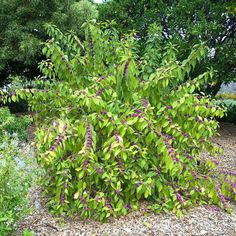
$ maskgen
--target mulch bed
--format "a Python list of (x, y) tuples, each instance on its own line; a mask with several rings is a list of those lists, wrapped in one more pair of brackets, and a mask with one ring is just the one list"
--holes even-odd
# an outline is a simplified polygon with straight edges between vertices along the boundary
[[(174, 214), (164, 214), (156, 215), (152, 212), (147, 210), (145, 202), (140, 204), (140, 208), (138, 211), (129, 213), (127, 216), (116, 219), (112, 219), (107, 223), (102, 224), (91, 220), (83, 221), (75, 216), (71, 218), (55, 217), (50, 214), (45, 206), (45, 199), (42, 197), (40, 189), (34, 189), (30, 195), (33, 208), (33, 212), (22, 221), (19, 226), (18, 235), (22, 235), (19, 233), (24, 229), (29, 229), (35, 232), (36, 235), (55, 236), (99, 235), (104, 236), (108, 235), (112, 236), (131, 235), (139, 236), (150, 235), (211, 235), (234, 236), (236, 235), (236, 203), (230, 203), (233, 211), (230, 215), (216, 206), (202, 206), (194, 208), (186, 215), (181, 218), (177, 218)], [(224, 149), (224, 153), (219, 158), (220, 162), (219, 166), (221, 170), (236, 170), (236, 126), (228, 123), (222, 123), (220, 130), (219, 128), (220, 137), (215, 137), (214, 141)]]

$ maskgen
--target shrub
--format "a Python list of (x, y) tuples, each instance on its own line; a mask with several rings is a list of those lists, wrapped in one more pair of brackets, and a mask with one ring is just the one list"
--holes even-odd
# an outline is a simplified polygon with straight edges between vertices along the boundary
[[(8, 80), (9, 82), (5, 85), (4, 85), (3, 89), (9, 91), (7, 92), (12, 92), (16, 90), (17, 89), (23, 88), (27, 88), (34, 87), (34, 85), (33, 81), (31, 81), (27, 80), (24, 76), (9, 76)], [(26, 112), (28, 111), (28, 107), (27, 100), (20, 99), (19, 101), (15, 102), (11, 102), (6, 104), (6, 106), (8, 106), (12, 114), (13, 113)], [(1, 102), (0, 105), (1, 107)]]
[(4, 135), (1, 143), (0, 144), (0, 210), (0, 235), (10, 235), (16, 228), (16, 224), (19, 219), (29, 212), (27, 196), (29, 188), (32, 183), (34, 175), (35, 177), (34, 166), (35, 166), (32, 158), (32, 154), (28, 145), (19, 142), (16, 135), (12, 136)]
[[(214, 157), (220, 150), (211, 143), (211, 137), (217, 134), (216, 129), (218, 124), (214, 117), (223, 117), (223, 110), (216, 106), (208, 97), (196, 93), (213, 75), (212, 70), (186, 81), (190, 72), (206, 53), (205, 45), (196, 45), (187, 59), (182, 62), (176, 61), (174, 45), (168, 46), (159, 67), (148, 69), (149, 65), (155, 65), (153, 55), (157, 50), (150, 34), (143, 59), (137, 56), (138, 42), (133, 34), (127, 35), (120, 39), (111, 25), (104, 24), (100, 26), (84, 24), (86, 39), (82, 42), (72, 33), (63, 35), (56, 27), (46, 26), (51, 39), (44, 45), (43, 52), (47, 58), (39, 67), (48, 80), (39, 79), (38, 83), (42, 89), (20, 90), (12, 94), (2, 94), (5, 100), (28, 98), (31, 109), (38, 112), (35, 118), (39, 126), (36, 132), (37, 140), (37, 158), (44, 171), (42, 182), (45, 192), (50, 199), (49, 205), (55, 213), (77, 213), (85, 218), (92, 217), (102, 221), (111, 216), (125, 215), (130, 209), (137, 209), (139, 200), (146, 199), (153, 203), (155, 211), (172, 211), (180, 215), (190, 206), (203, 203), (212, 203), (227, 208), (227, 200), (231, 198), (235, 199), (235, 190), (232, 184), (234, 177), (232, 173), (227, 176), (228, 182), (216, 182), (211, 176), (215, 174), (216, 164)], [(204, 150), (211, 152), (212, 157), (200, 161), (199, 155)]]
[(229, 99), (236, 100), (236, 94), (228, 93), (221, 93), (223, 94), (218, 94), (216, 95), (216, 99)]
[(18, 138), (21, 140), (27, 140), (27, 129), (32, 120), (33, 119), (29, 116), (25, 116), (17, 117), (14, 115), (12, 115), (7, 107), (3, 107), (5, 108), (0, 108), (0, 142), (5, 132), (9, 133), (11, 135), (15, 133), (17, 133)]
[(220, 100), (217, 100), (216, 103), (218, 105), (225, 108), (226, 110), (226, 115), (220, 119), (221, 121), (234, 122), (235, 124), (236, 120), (236, 101), (232, 99), (224, 99)]

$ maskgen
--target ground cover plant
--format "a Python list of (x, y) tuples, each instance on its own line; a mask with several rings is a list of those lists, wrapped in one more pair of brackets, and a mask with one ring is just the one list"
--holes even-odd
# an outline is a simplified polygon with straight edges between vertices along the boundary
[[(47, 59), (41, 62), (39, 66), (44, 76), (37, 78), (38, 89), (18, 90), (11, 94), (2, 94), (3, 100), (7, 101), (27, 98), (31, 109), (37, 112), (35, 119), (38, 125), (36, 136), (37, 159), (44, 172), (41, 180), (46, 195), (50, 198), (49, 206), (56, 213), (77, 213), (86, 218), (90, 217), (104, 221), (109, 217), (123, 215), (132, 209), (137, 209), (140, 201), (146, 199), (150, 202), (156, 212), (174, 212), (179, 216), (188, 208), (197, 204), (215, 203), (228, 210), (227, 200), (235, 198), (235, 173), (227, 173), (216, 181), (212, 176), (217, 168), (215, 156), (220, 150), (212, 144), (210, 138), (217, 133), (218, 122), (214, 118), (223, 116), (224, 111), (211, 100), (200, 93), (196, 93), (212, 78), (214, 71), (210, 70), (193, 78), (188, 77), (196, 64), (208, 56), (206, 47), (202, 44), (195, 46), (188, 58), (181, 62), (176, 60), (176, 47), (168, 44), (161, 53), (158, 42), (161, 38), (161, 29), (155, 26), (150, 27), (148, 39), (142, 57), (138, 56), (138, 38), (133, 34), (119, 38), (117, 33), (110, 23), (104, 23), (100, 25), (84, 24), (85, 40), (81, 41), (73, 33), (63, 34), (56, 27), (48, 25), (46, 27), (51, 39), (44, 44), (43, 52)], [(209, 151), (213, 157), (201, 161), (199, 156), (203, 150)]]
[(223, 121), (236, 123), (236, 100), (234, 99), (220, 99), (216, 101), (216, 104), (220, 106), (225, 108), (226, 110), (226, 115), (220, 119)]
[(19, 141), (16, 133), (13, 137), (6, 134), (2, 137), (0, 144), (0, 211), (0, 235), (12, 235), (13, 231), (16, 229), (16, 225), (19, 220), (28, 213), (30, 212), (28, 205), (28, 199), (27, 197), (30, 186), (32, 186), (33, 179), (35, 176), (35, 166), (34, 162), (32, 158), (32, 151), (30, 150), (30, 146), (26, 144)]
[(236, 94), (230, 93), (221, 93), (216, 95), (216, 99), (221, 100), (225, 99), (229, 99), (236, 100)]
[(23, 142), (27, 140), (27, 129), (32, 120), (29, 116), (17, 117), (11, 113), (7, 107), (1, 107), (0, 110), (0, 194), (0, 235), (10, 235), (16, 228), (16, 222), (29, 212), (27, 196), (29, 189), (32, 184), (35, 167), (32, 156), (33, 156), (30, 146)]
[(1, 142), (3, 138), (5, 135), (5, 133), (8, 133), (10, 135), (17, 134), (17, 136), (20, 140), (25, 141), (27, 140), (27, 129), (29, 125), (32, 121), (32, 119), (30, 116), (26, 116), (16, 117), (15, 115), (11, 114), (9, 108), (7, 107), (3, 107), (1, 108), (0, 109), (0, 140)]

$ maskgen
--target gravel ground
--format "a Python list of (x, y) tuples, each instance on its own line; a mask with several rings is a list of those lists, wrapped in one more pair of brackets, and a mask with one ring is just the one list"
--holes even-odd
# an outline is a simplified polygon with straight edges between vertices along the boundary
[[(70, 219), (66, 218), (56, 218), (49, 214), (44, 204), (44, 200), (41, 195), (39, 189), (35, 189), (31, 194), (33, 209), (34, 207), (33, 213), (27, 217), (20, 223), (19, 232), (24, 228), (34, 231), (37, 236), (77, 236), (82, 235), (105, 236), (109, 235), (113, 236), (130, 235), (140, 236), (151, 235), (211, 235), (236, 236), (236, 204), (231, 204), (233, 211), (230, 215), (217, 207), (209, 206), (203, 206), (195, 208), (182, 218), (178, 218), (172, 214), (164, 214), (156, 215), (146, 209), (146, 203), (142, 203), (139, 210), (135, 212), (132, 212), (126, 216), (118, 219), (113, 219), (108, 223), (102, 223), (86, 220), (88, 221), (83, 221), (75, 217)], [(214, 141), (224, 149), (224, 154), (219, 157), (220, 161), (220, 168), (226, 170), (236, 170), (236, 126), (231, 124), (223, 123), (219, 131), (221, 135), (220, 137), (215, 137)]]

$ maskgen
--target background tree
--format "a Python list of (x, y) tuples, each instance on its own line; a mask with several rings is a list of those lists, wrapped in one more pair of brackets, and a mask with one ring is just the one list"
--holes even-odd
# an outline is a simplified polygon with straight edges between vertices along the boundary
[(116, 20), (118, 28), (120, 32), (124, 33), (130, 30), (135, 30), (139, 32), (138, 36), (141, 40), (145, 41), (147, 37), (147, 30), (150, 24), (155, 23), (159, 24), (162, 28), (163, 44), (164, 46), (168, 41), (179, 46), (179, 60), (186, 58), (194, 44), (199, 43), (199, 41), (205, 41), (210, 49), (210, 54), (204, 62), (198, 66), (197, 71), (204, 71), (207, 67), (211, 66), (219, 72), (215, 76), (215, 83), (213, 87), (207, 86), (207, 91), (213, 95), (217, 93), (222, 83), (235, 80), (235, 60), (236, 56), (235, 43), (236, 19), (235, 8), (235, 1), (231, 1), (221, 0), (217, 1), (213, 0), (164, 0), (118, 0), (114, 1), (107, 1), (99, 6), (100, 21), (109, 20)]
[(57, 25), (63, 30), (71, 30), (69, 29), (77, 30), (86, 19), (96, 18), (98, 14), (96, 8), (92, 2), (85, 0), (78, 2), (74, 0), (53, 0), (49, 1), (43, 0), (1, 0), (0, 3), (0, 29), (1, 27), (0, 36), (0, 86), (4, 83), (10, 74), (16, 74), (32, 78), (40, 73), (37, 68), (39, 62), (42, 58), (41, 49), (40, 51), (41, 43), (47, 38), (46, 33), (43, 28), (44, 24), (49, 22)]
[(96, 5), (92, 4), (91, 1), (85, 0), (81, 0), (80, 2), (76, 2), (71, 5), (70, 8), (70, 28), (76, 32), (80, 34), (79, 35), (83, 34), (83, 30), (81, 28), (82, 24), (88, 20), (96, 19), (98, 16), (98, 11)]

